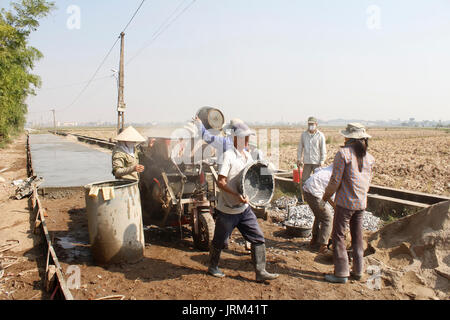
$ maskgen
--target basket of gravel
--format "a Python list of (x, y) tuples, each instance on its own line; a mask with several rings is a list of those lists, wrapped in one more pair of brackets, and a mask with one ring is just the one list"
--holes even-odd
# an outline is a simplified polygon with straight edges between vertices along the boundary
[(308, 238), (311, 235), (312, 229), (311, 227), (299, 226), (294, 225), (288, 222), (285, 223), (286, 229), (286, 233), (291, 236), (296, 237)]
[(301, 237), (306, 238), (310, 236), (312, 231), (312, 226), (314, 221), (313, 214), (311, 210), (308, 205), (301, 205), (299, 206), (288, 206), (287, 218), (284, 224), (286, 228), (286, 233), (291, 236), (296, 237)]

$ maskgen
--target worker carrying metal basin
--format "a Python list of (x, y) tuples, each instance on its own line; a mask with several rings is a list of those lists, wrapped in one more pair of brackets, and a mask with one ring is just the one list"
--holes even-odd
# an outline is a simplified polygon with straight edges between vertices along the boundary
[(143, 165), (139, 164), (138, 151), (135, 144), (146, 141), (146, 139), (140, 135), (138, 131), (131, 126), (130, 126), (122, 131), (115, 139), (117, 144), (112, 153), (112, 174), (118, 179), (139, 180), (139, 173), (143, 172), (145, 168)]
[(259, 226), (256, 217), (249, 204), (249, 197), (243, 194), (241, 187), (242, 185), (242, 172), (253, 160), (250, 154), (247, 150), (250, 136), (255, 134), (244, 122), (236, 124), (232, 129), (233, 143), (233, 148), (228, 150), (224, 153), (222, 162), (219, 164), (218, 185), (220, 192), (217, 207), (217, 215), (213, 240), (212, 241), (210, 253), (210, 261), (208, 273), (217, 277), (224, 277), (225, 275), (218, 267), (221, 252), (224, 247), (224, 243), (229, 237), (236, 226), (238, 228), (245, 240), (249, 241), (251, 245), (252, 260), (256, 274), (256, 281), (261, 282), (275, 279), (280, 275), (268, 273), (265, 268), (266, 266), (266, 252), (264, 235)]

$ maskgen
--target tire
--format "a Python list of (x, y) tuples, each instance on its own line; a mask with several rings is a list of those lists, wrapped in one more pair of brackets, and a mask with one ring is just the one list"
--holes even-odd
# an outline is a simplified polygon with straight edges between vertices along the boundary
[(194, 230), (194, 226), (192, 226), (192, 231), (194, 246), (198, 249), (202, 251), (209, 251), (210, 247), (214, 234), (215, 223), (210, 213), (209, 209), (200, 209), (199, 211), (198, 230), (198, 234), (195, 234)]

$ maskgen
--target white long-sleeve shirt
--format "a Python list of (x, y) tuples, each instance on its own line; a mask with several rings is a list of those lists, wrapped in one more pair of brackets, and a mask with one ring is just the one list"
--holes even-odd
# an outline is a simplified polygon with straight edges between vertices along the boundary
[[(298, 146), (297, 156), (297, 160), (301, 161), (305, 164), (319, 164), (325, 162), (326, 158), (326, 142), (324, 134), (318, 130), (313, 134), (309, 133), (309, 130), (302, 133)], [(303, 155), (303, 161), (301, 160)]]
[[(303, 186), (303, 190), (311, 194), (315, 197), (321, 199), (330, 180), (332, 173), (333, 169), (333, 165), (329, 165), (328, 167), (322, 168), (317, 168), (312, 175), (308, 178)], [(334, 196), (331, 198), (334, 199)]]

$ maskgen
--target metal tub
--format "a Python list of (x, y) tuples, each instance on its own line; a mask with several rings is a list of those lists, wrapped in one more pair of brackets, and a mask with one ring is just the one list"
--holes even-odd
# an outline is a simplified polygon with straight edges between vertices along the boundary
[[(94, 183), (84, 186), (85, 194), (89, 233), (91, 248), (94, 260), (98, 264), (102, 265), (114, 263), (127, 262), (131, 263), (136, 262), (142, 258), (145, 245), (143, 230), (140, 196), (137, 181), (125, 180), (114, 180)], [(115, 197), (105, 201), (102, 188), (109, 187), (113, 189)], [(93, 187), (99, 188), (98, 196), (90, 196), (89, 193)]]

